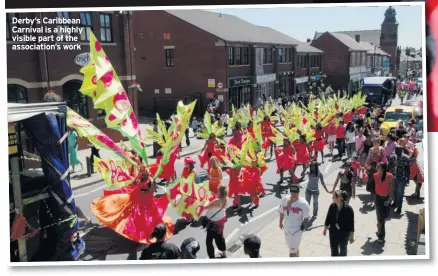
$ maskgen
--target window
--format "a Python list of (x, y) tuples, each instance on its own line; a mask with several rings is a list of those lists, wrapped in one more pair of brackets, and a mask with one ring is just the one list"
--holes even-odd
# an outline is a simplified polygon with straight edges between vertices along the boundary
[(247, 47), (242, 48), (243, 50), (243, 59), (242, 64), (245, 65), (249, 65), (249, 48)]
[(86, 96), (79, 91), (80, 88), (82, 84), (82, 81), (74, 80), (66, 82), (63, 86), (62, 86), (64, 98), (68, 107), (69, 107), (77, 113), (86, 119), (88, 119), (88, 100)]
[(8, 84), (8, 90), (7, 94), (8, 98), (8, 103), (26, 103), (28, 102), (27, 97), (27, 90), (25, 87), (18, 85), (12, 84)]
[(92, 23), (92, 16), (91, 12), (81, 12), (80, 15), (81, 24), (80, 25), (83, 29), (82, 33), (80, 35), (80, 41), (89, 41), (90, 39), (90, 34), (93, 30)]
[(236, 65), (241, 65), (242, 63), (242, 52), (240, 47), (236, 47), (235, 49), (236, 53)]
[(264, 48), (264, 57), (263, 62), (264, 60), (263, 64), (272, 64), (272, 48)]
[(12, 32), (12, 28), (15, 26), (19, 27), (19, 24), (14, 24), (13, 25), (12, 20), (15, 16), (15, 18), (19, 18), (19, 14), (17, 13), (7, 13), (6, 16), (7, 16), (6, 20), (7, 26), (7, 30), (6, 34), (7, 40), (12, 40), (13, 33)]
[(284, 59), (285, 55), (285, 48), (279, 48), (278, 51), (278, 62), (280, 63), (284, 63), (285, 57)]
[(366, 57), (365, 53), (361, 53), (361, 66), (365, 66), (366, 64)]
[(286, 58), (285, 62), (292, 62), (292, 49), (290, 48), (286, 48), (285, 54), (286, 52), (285, 58)]
[(355, 60), (356, 67), (359, 67), (361, 64), (360, 65), (361, 59), (360, 53), (356, 53), (356, 62)]
[(356, 60), (355, 53), (351, 53), (351, 62), (350, 66), (353, 67), (355, 67), (356, 63)]
[(367, 56), (367, 67), (371, 67), (371, 56), (369, 56), (371, 55)]
[[(69, 33), (65, 31), (64, 27), (65, 28), (68, 28), (72, 26), (68, 25), (58, 25), (56, 26), (58, 30), (57, 35), (59, 36), (64, 35), (68, 35)], [(70, 19), (70, 12), (56, 12), (56, 17), (60, 18), (69, 19)]]
[(173, 68), (174, 66), (174, 49), (165, 49), (165, 67), (169, 68)]
[(101, 13), (100, 16), (100, 26), (101, 38), (101, 42), (113, 42), (112, 31), (112, 27), (111, 14), (107, 14)]
[(228, 50), (228, 64), (230, 65), (234, 65), (235, 63), (234, 49), (233, 47), (229, 47)]

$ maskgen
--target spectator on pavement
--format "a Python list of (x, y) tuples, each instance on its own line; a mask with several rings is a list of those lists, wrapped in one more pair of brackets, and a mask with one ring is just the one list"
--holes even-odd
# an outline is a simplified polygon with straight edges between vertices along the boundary
[(207, 222), (205, 226), (207, 231), (206, 240), (207, 253), (210, 259), (216, 258), (215, 254), (215, 250), (213, 246), (213, 239), (217, 247), (220, 252), (219, 255), (220, 258), (226, 258), (226, 244), (223, 231), (227, 219), (226, 214), (228, 191), (227, 186), (220, 186), (219, 189), (218, 197), (210, 203), (205, 207), (207, 211), (206, 214)]
[(260, 254), (261, 242), (260, 238), (257, 236), (253, 234), (248, 234), (250, 235), (243, 235), (239, 238), (242, 243), (244, 248), (244, 252), (246, 256), (247, 255), (251, 258), (261, 258)]
[(290, 196), (284, 197), (279, 207), (280, 218), (279, 221), (279, 229), (284, 230), (286, 242), (289, 249), (289, 257), (299, 257), (299, 247), (303, 231), (307, 228), (309, 219), (309, 205), (305, 199), (299, 197), (300, 187), (294, 184), (290, 188)]
[(342, 256), (347, 256), (347, 249), (348, 241), (353, 244), (354, 240), (354, 212), (352, 207), (346, 203), (348, 195), (345, 191), (338, 190), (333, 193), (333, 202), (330, 206), (328, 211), (324, 225), (323, 231), (323, 235), (326, 236), (327, 230), (329, 228), (329, 234), (331, 253), (331, 257)]
[(155, 228), (151, 236), (151, 237), (156, 239), (156, 242), (148, 245), (146, 247), (142, 252), (139, 260), (146, 260), (167, 259), (176, 259), (180, 258), (181, 252), (179, 248), (174, 244), (168, 242), (164, 240), (166, 233), (167, 229), (164, 224), (158, 224)]
[(180, 248), (181, 252), (181, 259), (198, 259), (198, 257), (197, 253), (199, 252), (200, 248), (200, 244), (195, 239), (190, 237), (190, 238), (185, 239), (182, 243)]

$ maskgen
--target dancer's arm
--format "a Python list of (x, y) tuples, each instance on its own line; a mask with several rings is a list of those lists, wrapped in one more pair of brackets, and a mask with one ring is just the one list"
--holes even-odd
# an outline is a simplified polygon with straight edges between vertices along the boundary
[(338, 183), (340, 179), (340, 173), (338, 173), (334, 186), (331, 193), (333, 193), (335, 190)]

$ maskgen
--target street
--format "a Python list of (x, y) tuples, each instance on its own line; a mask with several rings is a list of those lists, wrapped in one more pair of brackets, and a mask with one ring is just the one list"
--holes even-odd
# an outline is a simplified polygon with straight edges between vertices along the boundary
[[(231, 207), (233, 199), (228, 199), (229, 205), (227, 212), (228, 221), (225, 226), (224, 235), (226, 240), (229, 257), (242, 246), (237, 238), (242, 234), (253, 233), (258, 233), (278, 219), (277, 209), (281, 198), (288, 193), (286, 180), (280, 187), (276, 183), (279, 179), (275, 159), (267, 161), (268, 169), (263, 176), (263, 182), (267, 193), (265, 197), (261, 198), (259, 208), (250, 208), (249, 196), (242, 197), (242, 205), (243, 209), (238, 215)], [(96, 180), (97, 174), (93, 174), (93, 184), (74, 190), (75, 203), (82, 208), (84, 213), (92, 219), (93, 225), (81, 225), (80, 232), (86, 242), (86, 251), (80, 259), (84, 260), (137, 260), (144, 246), (131, 241), (120, 236), (113, 231), (98, 224), (90, 209), (90, 205), (93, 200), (103, 195), (104, 182)], [(205, 243), (205, 231), (199, 223), (188, 224), (180, 219), (170, 206), (166, 211), (175, 223), (175, 232), (169, 241), (180, 246), (184, 239), (192, 237), (198, 240), (202, 246), (199, 254), (199, 258), (207, 258)], [(327, 146), (324, 153), (326, 162), (320, 164), (319, 170), (323, 173), (329, 191), (332, 189), (336, 176), (345, 160), (333, 159), (328, 154)], [(325, 191), (321, 189), (319, 216), (316, 222), (320, 222), (325, 216), (326, 208), (331, 202), (331, 195), (324, 195)], [(358, 187), (356, 201), (369, 202), (368, 195), (363, 185)], [(423, 147), (420, 142), (417, 146), (420, 152), (419, 157), (420, 166), (424, 169)], [(175, 163), (175, 168), (179, 176), (183, 169), (183, 157)], [(361, 213), (365, 213), (371, 220), (375, 220), (375, 210), (364, 210), (360, 208)], [(307, 182), (305, 177), (300, 184), (303, 198)], [(197, 164), (196, 169), (200, 176), (205, 175), (206, 171)], [(301, 166), (296, 169), (295, 175), (299, 176), (303, 170)], [(224, 184), (228, 184), (229, 176), (224, 172)], [(197, 153), (189, 155), (199, 163)], [(202, 144), (203, 140), (191, 138), (196, 143)], [(156, 195), (163, 194), (163, 190), (159, 188)], [(400, 103), (398, 99), (393, 102), (393, 106)], [(76, 181), (74, 177), (71, 184), (74, 185)], [(241, 252), (235, 254), (241, 257)], [(411, 180), (411, 187), (415, 184)], [(87, 180), (82, 178), (82, 182)], [(405, 195), (410, 195), (407, 191)]]

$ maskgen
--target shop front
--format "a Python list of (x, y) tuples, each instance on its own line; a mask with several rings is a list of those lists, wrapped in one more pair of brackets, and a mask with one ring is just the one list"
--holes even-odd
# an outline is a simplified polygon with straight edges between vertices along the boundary
[(250, 76), (245, 76), (241, 77), (237, 77), (229, 78), (229, 106), (228, 110), (231, 111), (233, 106), (236, 108), (240, 108), (242, 104), (246, 104), (251, 103), (251, 90), (254, 83), (254, 77)]
[(284, 95), (288, 96), (292, 95), (294, 91), (292, 90), (293, 86), (292, 80), (293, 82), (292, 72), (281, 72), (279, 76), (279, 91), (280, 95)]
[(296, 88), (295, 94), (307, 93), (308, 92), (309, 82), (308, 84), (309, 78), (308, 76), (304, 76), (306, 77), (301, 77), (295, 78)]
[(279, 93), (278, 89), (275, 89), (275, 85), (277, 81), (277, 77), (275, 73), (274, 74), (270, 74), (260, 75), (256, 76), (256, 92), (254, 95), (253, 102), (257, 102), (258, 98), (262, 98), (264, 94), (267, 98), (271, 97), (272, 99), (276, 99), (279, 97)]

